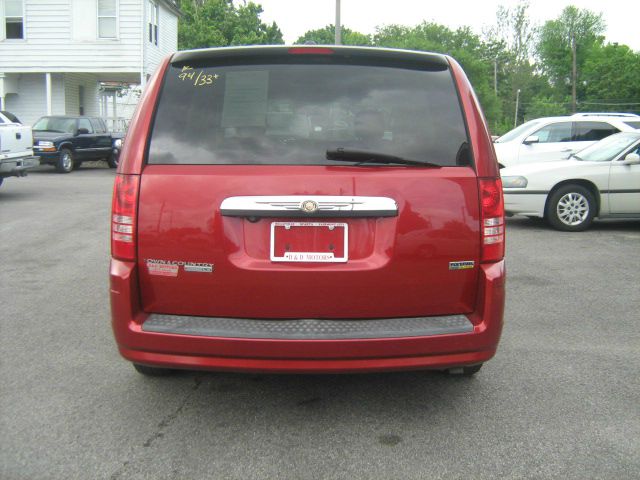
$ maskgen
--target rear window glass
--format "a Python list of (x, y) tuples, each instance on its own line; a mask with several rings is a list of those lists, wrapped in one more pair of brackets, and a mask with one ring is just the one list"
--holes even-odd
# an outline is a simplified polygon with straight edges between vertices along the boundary
[[(6, 111), (2, 111), (1, 113), (11, 122), (20, 124), (22, 123), (16, 116), (11, 113)], [(4, 123), (2, 119), (0, 117), (0, 123)]]
[(326, 159), (326, 151), (339, 148), (371, 151), (448, 166), (470, 164), (466, 130), (451, 74), (445, 67), (430, 65), (423, 70), (371, 65), (335, 64), (324, 58), (323, 63), (224, 65), (175, 65), (168, 68), (159, 102), (149, 148), (148, 164), (260, 164), (335, 165), (340, 163)]
[(625, 121), (624, 123), (628, 126), (629, 126), (636, 129), (640, 129), (640, 121)]
[(575, 141), (598, 141), (620, 131), (606, 122), (579, 122), (576, 123)]

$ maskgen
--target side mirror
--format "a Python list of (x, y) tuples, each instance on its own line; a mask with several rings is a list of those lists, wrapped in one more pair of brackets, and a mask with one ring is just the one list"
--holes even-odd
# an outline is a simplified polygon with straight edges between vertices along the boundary
[(90, 131), (86, 128), (78, 128), (77, 133), (77, 135), (86, 134), (90, 133), (88, 132)]
[(535, 143), (539, 143), (539, 137), (535, 135), (531, 135), (525, 139), (523, 143), (526, 145), (529, 145)]
[(631, 165), (640, 164), (640, 155), (637, 153), (628, 153), (622, 162), (623, 165)]

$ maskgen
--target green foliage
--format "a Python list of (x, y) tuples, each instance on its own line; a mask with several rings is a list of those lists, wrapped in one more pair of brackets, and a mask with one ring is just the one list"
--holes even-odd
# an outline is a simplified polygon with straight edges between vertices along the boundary
[(183, 16), (180, 20), (178, 31), (178, 43), (179, 49), (186, 49), (234, 45), (277, 44), (284, 44), (282, 34), (275, 22), (270, 25), (263, 23), (259, 17), (263, 11), (261, 6), (252, 2), (235, 5), (232, 0), (181, 0), (180, 5)]
[(584, 63), (582, 78), (584, 83), (585, 100), (587, 104), (591, 98), (604, 103), (640, 103), (640, 53), (634, 53), (627, 45), (609, 44), (602, 48), (596, 48), (591, 50)]
[(534, 49), (539, 29), (530, 20), (528, 16), (529, 2), (523, 1), (510, 8), (499, 6), (496, 13), (496, 25), (484, 32), (484, 40), (490, 51), (490, 58), (494, 63), (494, 88), (496, 88), (499, 101), (499, 113), (495, 121), (490, 123), (493, 132), (501, 134), (513, 128), (515, 115), (516, 99), (519, 95), (519, 100), (517, 120), (519, 124), (527, 115), (527, 109), (531, 106), (533, 98), (539, 95), (543, 95), (550, 87), (546, 79), (542, 78), (536, 65), (532, 62), (531, 54)]
[[(576, 97), (578, 109), (585, 111), (638, 111), (640, 102), (640, 55), (623, 45), (605, 45), (602, 35), (605, 26), (601, 16), (572, 6), (565, 8), (557, 19), (547, 21), (540, 29), (528, 18), (529, 2), (525, 0), (510, 8), (498, 7), (495, 25), (480, 36), (467, 27), (454, 29), (432, 22), (424, 22), (416, 26), (388, 25), (377, 27), (375, 35), (368, 35), (342, 27), (342, 43), (346, 45), (373, 46), (428, 51), (451, 55), (463, 66), (478, 96), (493, 134), (502, 134), (513, 127), (517, 94), (520, 90), (517, 123), (537, 117), (567, 114), (572, 110), (571, 94), (573, 51), (576, 55)], [(228, 0), (180, 0), (180, 8), (184, 14), (179, 23), (179, 49), (215, 46), (283, 43), (282, 34), (275, 22), (268, 26), (260, 20), (261, 6), (252, 2), (235, 2)], [(295, 41), (300, 44), (310, 41), (320, 44), (334, 44), (335, 30), (333, 24), (309, 31)], [(537, 53), (537, 62), (531, 57)]]
[(504, 53), (510, 62), (516, 65), (523, 65), (529, 63), (530, 56), (537, 34), (537, 29), (531, 22), (528, 16), (529, 2), (523, 1), (511, 8), (500, 5), (497, 10), (496, 15), (496, 26), (490, 29), (487, 35), (490, 41), (501, 43), (504, 47)]
[(569, 113), (570, 99), (568, 96), (560, 101), (556, 98), (548, 96), (540, 95), (533, 98), (531, 102), (525, 110), (524, 119), (529, 120), (537, 118), (562, 115), (566, 115)]
[[(294, 42), (297, 44), (304, 44), (305, 42), (312, 41), (319, 45), (333, 45), (335, 42), (335, 25), (329, 25), (322, 28), (308, 31)], [(343, 45), (362, 46), (371, 46), (371, 40), (370, 36), (342, 27), (341, 30), (341, 42)]]
[(477, 94), (486, 116), (490, 122), (495, 122), (499, 115), (499, 102), (492, 88), (492, 76), (493, 64), (488, 46), (468, 27), (463, 27), (456, 30), (452, 30), (445, 26), (434, 23), (425, 22), (414, 27), (409, 27), (398, 25), (390, 25), (378, 28), (373, 38), (374, 45), (382, 47), (399, 48), (418, 50), (447, 54), (455, 58), (461, 65), (465, 71)]
[(537, 52), (542, 61), (540, 65), (541, 70), (546, 73), (557, 88), (561, 89), (565, 86), (570, 87), (572, 70), (572, 51), (575, 47), (577, 71), (578, 69), (577, 85), (581, 84), (581, 72), (585, 62), (593, 49), (601, 48), (603, 41), (602, 34), (606, 28), (602, 16), (587, 10), (581, 10), (573, 6), (567, 6), (556, 20), (547, 21), (542, 27)]

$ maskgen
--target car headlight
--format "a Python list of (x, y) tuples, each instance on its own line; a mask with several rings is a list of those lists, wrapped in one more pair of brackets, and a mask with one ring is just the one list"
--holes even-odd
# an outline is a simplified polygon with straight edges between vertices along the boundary
[(122, 146), (122, 139), (115, 139), (113, 143), (114, 148), (120, 149)]
[(502, 178), (502, 182), (503, 188), (524, 188), (527, 186), (528, 182), (526, 178), (521, 176), (507, 176)]
[(54, 147), (54, 143), (50, 141), (38, 141), (37, 145), (41, 147), (43, 147), (47, 148)]

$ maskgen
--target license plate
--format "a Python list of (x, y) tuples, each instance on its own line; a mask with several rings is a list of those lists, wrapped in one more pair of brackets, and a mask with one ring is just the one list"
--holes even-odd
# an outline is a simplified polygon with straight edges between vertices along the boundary
[(348, 262), (348, 225), (344, 223), (302, 222), (271, 222), (271, 231), (270, 260), (276, 262), (318, 262), (322, 263), (341, 262)]

